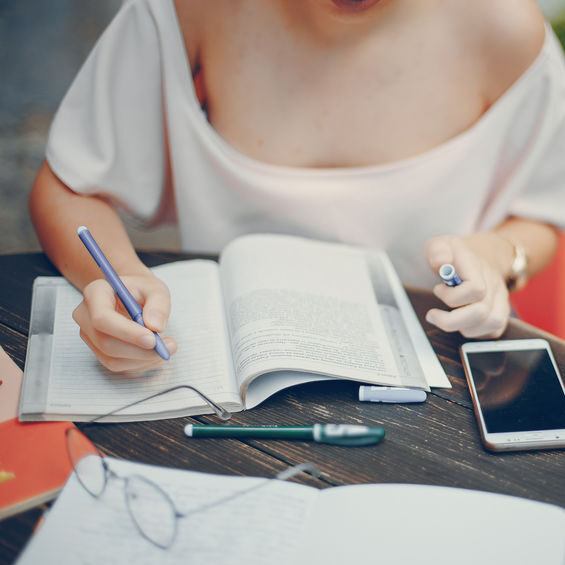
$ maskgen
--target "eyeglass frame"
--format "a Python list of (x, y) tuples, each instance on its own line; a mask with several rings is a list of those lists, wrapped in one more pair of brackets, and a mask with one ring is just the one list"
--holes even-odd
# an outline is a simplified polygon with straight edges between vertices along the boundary
[[(262, 482), (249, 488), (231, 494), (213, 503), (202, 505), (188, 513), (183, 513), (178, 510), (169, 494), (156, 483), (141, 475), (135, 474), (120, 476), (110, 468), (104, 456), (89, 439), (78, 428), (73, 427), (66, 429), (67, 451), (74, 472), (80, 485), (95, 499), (99, 499), (105, 491), (110, 478), (115, 478), (124, 482), (124, 494), (126, 498), (126, 506), (131, 519), (139, 533), (152, 544), (162, 549), (169, 549), (176, 539), (178, 519), (200, 512), (229, 501), (268, 484), (272, 480), (287, 480), (302, 472), (306, 472), (319, 479), (320, 471), (311, 463), (307, 462), (298, 464), (283, 470), (272, 479), (267, 478)], [(174, 527), (169, 544), (165, 545), (160, 544), (144, 532), (133, 512), (128, 501), (127, 491), (128, 479), (138, 479), (156, 490), (169, 505), (174, 519)], [(100, 458), (104, 474), (103, 486), (98, 494), (91, 491), (81, 479), (71, 452), (70, 441), (70, 435), (74, 432), (81, 434), (92, 446), (92, 453), (88, 453)], [(84, 424), (102, 423), (100, 421), (121, 411), (146, 401), (176, 390), (185, 389), (191, 390), (201, 397), (221, 420), (226, 421), (231, 419), (232, 415), (228, 410), (215, 402), (195, 387), (188, 385), (179, 385), (156, 393), (115, 409), (108, 413), (97, 417)]]
[(187, 384), (183, 384), (172, 387), (132, 402), (126, 405), (117, 408), (107, 413), (84, 422), (88, 424), (97, 423), (103, 423), (101, 420), (122, 411), (152, 399), (177, 390), (186, 389), (190, 390), (197, 394), (213, 411), (222, 421), (227, 421), (231, 419), (232, 415), (230, 411), (214, 401), (208, 396), (195, 387)]
[[(136, 473), (125, 476), (120, 475), (110, 468), (105, 457), (87, 437), (77, 427), (71, 427), (66, 430), (67, 452), (75, 475), (79, 483), (88, 494), (97, 500), (104, 494), (110, 479), (114, 478), (123, 482), (126, 507), (133, 523), (142, 537), (160, 549), (169, 549), (173, 544), (177, 535), (179, 519), (190, 516), (228, 502), (270, 484), (271, 480), (288, 480), (300, 473), (305, 472), (316, 478), (320, 478), (320, 472), (316, 466), (309, 462), (301, 463), (283, 470), (276, 474), (272, 479), (266, 478), (258, 484), (252, 486), (230, 494), (210, 503), (204, 504), (184, 513), (179, 511), (171, 497), (160, 485), (150, 479)], [(140, 480), (155, 490), (169, 506), (174, 522), (169, 544), (161, 544), (150, 536), (143, 530), (130, 505), (127, 488), (129, 481), (134, 479)], [(100, 492), (96, 493), (89, 488), (82, 479), (71, 454), (70, 438), (73, 433), (79, 434), (88, 441), (93, 450), (84, 456), (94, 456), (99, 458), (104, 472), (104, 479)]]
[[(119, 480), (123, 482), (126, 507), (132, 521), (140, 535), (154, 545), (162, 549), (168, 549), (173, 543), (176, 537), (178, 518), (184, 517), (183, 513), (179, 512), (169, 494), (156, 483), (139, 474), (133, 474), (125, 476), (120, 475), (110, 468), (106, 458), (86, 436), (81, 431), (73, 427), (69, 427), (65, 432), (67, 444), (67, 453), (73, 469), (74, 474), (82, 488), (91, 496), (97, 500), (103, 495), (111, 478)], [(133, 479), (140, 480), (147, 484), (157, 492), (168, 504), (174, 518), (173, 525), (173, 530), (169, 543), (165, 545), (161, 544), (147, 534), (140, 525), (129, 503), (128, 490), (129, 481)], [(72, 450), (70, 446), (72, 440), (70, 439), (72, 434), (79, 434), (86, 438), (92, 447), (92, 452), (87, 453), (82, 457), (91, 456), (98, 457), (102, 466), (103, 474), (103, 479), (102, 486), (99, 492), (94, 492), (85, 482), (77, 468), (82, 458), (75, 463), (71, 454)]]

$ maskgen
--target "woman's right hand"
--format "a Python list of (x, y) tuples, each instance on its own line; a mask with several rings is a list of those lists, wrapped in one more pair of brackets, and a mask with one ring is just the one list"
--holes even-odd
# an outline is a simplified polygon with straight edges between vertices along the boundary
[[(145, 274), (121, 277), (125, 285), (143, 309), (144, 327), (132, 320), (108, 282), (103, 279), (94, 280), (83, 289), (83, 300), (73, 313), (73, 318), (80, 327), (80, 336), (93, 351), (104, 366), (111, 371), (116, 372), (144, 371), (156, 367), (164, 361), (155, 351), (155, 338), (153, 331), (160, 332), (164, 331), (170, 314), (170, 295), (167, 286), (149, 271)], [(171, 355), (177, 351), (177, 345), (173, 338), (166, 337), (162, 339)]]

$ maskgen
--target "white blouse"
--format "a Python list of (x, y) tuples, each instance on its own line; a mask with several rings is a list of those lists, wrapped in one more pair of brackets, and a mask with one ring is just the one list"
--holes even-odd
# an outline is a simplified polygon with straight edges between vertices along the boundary
[(541, 220), (565, 227), (565, 70), (562, 48), (547, 25), (544, 46), (531, 66), (470, 129), (422, 155), (382, 165), (361, 167), (312, 169), (271, 165), (249, 158), (228, 145), (210, 125), (198, 102), (173, 0), (128, 0), (101, 37), (70, 88), (54, 118), (47, 145), (47, 159), (55, 174), (76, 193), (105, 195), (143, 222), (158, 219), (168, 181), (172, 184), (183, 250), (217, 252), (237, 235), (253, 232), (281, 232), (386, 249), (405, 284), (428, 287), (438, 280), (424, 261), (423, 246), (428, 237), (444, 234), (463, 234), (493, 228), (510, 214)]

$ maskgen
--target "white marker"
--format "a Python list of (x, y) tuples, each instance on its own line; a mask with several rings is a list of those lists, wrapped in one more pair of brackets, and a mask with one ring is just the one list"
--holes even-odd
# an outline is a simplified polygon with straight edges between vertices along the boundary
[(462, 279), (460, 278), (452, 264), (444, 264), (439, 268), (438, 273), (444, 283), (448, 286), (456, 286), (462, 283)]
[(426, 401), (427, 396), (426, 391), (419, 389), (406, 388), (402, 387), (384, 386), (375, 386), (361, 385), (359, 388), (359, 400), (363, 401), (387, 403), (413, 403)]

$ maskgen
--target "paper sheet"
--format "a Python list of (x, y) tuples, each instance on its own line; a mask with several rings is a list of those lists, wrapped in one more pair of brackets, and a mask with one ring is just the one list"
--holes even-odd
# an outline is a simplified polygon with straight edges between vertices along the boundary
[(17, 418), (18, 407), (23, 377), (23, 373), (0, 345), (0, 423), (13, 418)]

